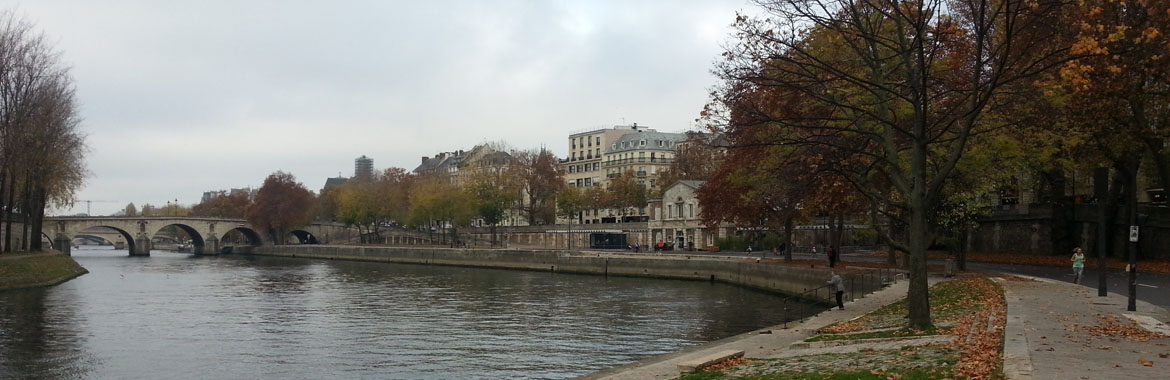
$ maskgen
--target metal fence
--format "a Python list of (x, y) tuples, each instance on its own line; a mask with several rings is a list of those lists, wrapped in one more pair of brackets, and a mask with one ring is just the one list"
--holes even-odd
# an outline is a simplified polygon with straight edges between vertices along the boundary
[[(844, 273), (843, 278), (846, 285), (846, 295), (849, 302), (855, 301), (857, 296), (863, 297), (868, 294), (875, 292), (890, 284), (895, 283), (902, 274), (899, 270), (891, 268), (876, 268), (860, 273)], [(803, 292), (795, 296), (785, 298), (783, 302), (784, 317), (783, 328), (788, 328), (787, 323), (794, 320), (790, 316), (790, 311), (797, 310), (799, 317), (799, 321), (803, 323), (811, 311), (821, 308), (826, 304), (835, 305), (835, 291), (830, 283)]]

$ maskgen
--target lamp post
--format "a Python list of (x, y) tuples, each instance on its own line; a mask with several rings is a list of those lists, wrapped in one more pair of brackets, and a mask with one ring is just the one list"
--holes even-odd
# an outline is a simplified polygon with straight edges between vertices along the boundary
[(1106, 258), (1107, 242), (1109, 226), (1109, 219), (1107, 213), (1108, 209), (1107, 205), (1109, 182), (1109, 168), (1102, 167), (1094, 169), (1094, 196), (1096, 200), (1097, 218), (1097, 245), (1096, 249), (1097, 253), (1099, 278), (1098, 283), (1098, 296), (1103, 297), (1107, 296), (1107, 267)]

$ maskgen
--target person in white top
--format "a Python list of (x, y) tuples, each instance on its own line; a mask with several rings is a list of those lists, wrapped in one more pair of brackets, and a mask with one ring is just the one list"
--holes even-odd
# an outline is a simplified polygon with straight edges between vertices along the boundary
[(835, 271), (831, 272), (832, 276), (830, 281), (827, 282), (830, 284), (835, 285), (836, 293), (836, 301), (840, 311), (844, 309), (842, 297), (845, 289), (842, 279)]

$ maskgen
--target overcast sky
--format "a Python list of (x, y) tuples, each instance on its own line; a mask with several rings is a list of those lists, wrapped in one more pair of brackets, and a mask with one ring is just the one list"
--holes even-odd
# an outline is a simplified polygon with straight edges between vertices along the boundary
[[(164, 205), (169, 201), (193, 205), (205, 191), (258, 185), (275, 170), (290, 172), (310, 190), (319, 191), (327, 176), (352, 176), (354, 157), (372, 156), (377, 170), (392, 167), (415, 168), (423, 157), (497, 140), (523, 150), (546, 146), (564, 158), (568, 133), (636, 122), (665, 132), (690, 130), (716, 79), (709, 73), (730, 33), (736, 10), (753, 11), (744, 0), (496, 1), (82, 1), (0, 1), (36, 25), (60, 50), (75, 79), (90, 152), (86, 159), (90, 175), (78, 198), (92, 201), (92, 214), (109, 215), (130, 203)], [(59, 215), (86, 212), (84, 201), (73, 209), (52, 212)]]

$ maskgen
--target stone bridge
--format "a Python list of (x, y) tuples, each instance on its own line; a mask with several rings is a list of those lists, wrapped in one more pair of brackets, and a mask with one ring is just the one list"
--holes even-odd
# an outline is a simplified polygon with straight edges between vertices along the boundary
[[(47, 217), (44, 221), (44, 233), (51, 239), (53, 248), (66, 254), (70, 254), (72, 238), (81, 235), (89, 235), (90, 229), (104, 229), (111, 230), (122, 236), (127, 245), (127, 249), (132, 256), (148, 256), (151, 249), (151, 239), (162, 229), (169, 226), (174, 226), (186, 232), (192, 241), (192, 252), (196, 254), (219, 254), (224, 237), (236, 230), (243, 236), (248, 246), (258, 246), (272, 243), (269, 237), (251, 226), (246, 220), (240, 219), (205, 217)], [(316, 222), (289, 232), (299, 243), (306, 244), (326, 243), (336, 240), (347, 240), (356, 235), (355, 230), (338, 223)]]

